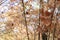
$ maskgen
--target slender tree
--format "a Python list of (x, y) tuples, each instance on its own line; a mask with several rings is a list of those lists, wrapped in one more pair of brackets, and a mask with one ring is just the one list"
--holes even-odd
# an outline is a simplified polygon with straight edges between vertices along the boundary
[[(39, 28), (40, 26), (40, 13), (41, 13), (39, 8)], [(39, 29), (38, 36), (38, 40), (40, 40), (40, 31)], [(39, 0), (41, 5), (39, 6), (43, 5), (41, 4), (42, 0)]]
[[(56, 25), (58, 24), (54, 23), (55, 27), (54, 25), (53, 34), (53, 40), (55, 40), (54, 37), (55, 37)], [(53, 13), (56, 7), (57, 0), (55, 0), (54, 5), (55, 6), (53, 11)], [(54, 19), (56, 22), (55, 18)]]
[(23, 8), (24, 11), (23, 12), (25, 20), (26, 31), (27, 33), (28, 40), (29, 40), (28, 28), (27, 23), (26, 16), (25, 15), (25, 11), (24, 0), (22, 0)]

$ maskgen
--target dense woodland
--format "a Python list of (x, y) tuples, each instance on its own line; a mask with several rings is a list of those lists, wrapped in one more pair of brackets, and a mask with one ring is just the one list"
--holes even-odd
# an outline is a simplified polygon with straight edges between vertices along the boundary
[(0, 40), (60, 40), (60, 0), (0, 0)]

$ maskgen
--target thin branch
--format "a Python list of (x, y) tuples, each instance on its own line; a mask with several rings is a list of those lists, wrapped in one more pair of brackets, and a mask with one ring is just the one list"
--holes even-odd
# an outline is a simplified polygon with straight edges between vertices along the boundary
[(1, 5), (5, 2), (9, 0), (3, 0), (0, 2), (0, 6)]

